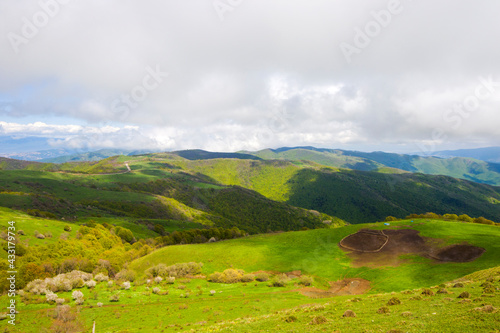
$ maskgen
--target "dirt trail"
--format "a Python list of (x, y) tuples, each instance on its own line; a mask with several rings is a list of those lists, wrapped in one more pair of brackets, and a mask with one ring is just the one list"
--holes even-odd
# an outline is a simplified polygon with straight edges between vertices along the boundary
[(320, 298), (337, 296), (342, 295), (357, 295), (362, 294), (366, 292), (370, 289), (370, 281), (364, 279), (358, 278), (349, 278), (344, 280), (329, 282), (330, 288), (327, 290), (311, 287), (307, 287), (297, 290), (302, 294), (309, 297), (316, 298)]

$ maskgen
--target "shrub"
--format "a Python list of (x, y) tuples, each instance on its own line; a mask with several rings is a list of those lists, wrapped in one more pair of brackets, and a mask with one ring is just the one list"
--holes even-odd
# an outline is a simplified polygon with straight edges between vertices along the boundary
[(225, 270), (221, 273), (219, 272), (215, 272), (212, 274), (208, 276), (207, 280), (211, 282), (218, 283), (229, 283), (227, 284), (240, 282), (244, 274), (244, 271), (230, 268)]
[(25, 235), (25, 232), (24, 231), (20, 229), (20, 230), (17, 231), (17, 234), (21, 235)]
[(241, 278), (241, 282), (250, 282), (254, 281), (255, 277), (253, 274), (244, 274)]
[(390, 309), (388, 307), (384, 306), (380, 308), (377, 311), (378, 314), (383, 314), (390, 313)]
[(210, 290), (210, 296), (214, 296), (216, 293), (216, 291), (214, 290)]
[(166, 283), (171, 284), (173, 284), (175, 281), (175, 277), (171, 276), (173, 277), (167, 277), (166, 279)]
[(123, 280), (132, 282), (134, 281), (136, 277), (136, 273), (134, 271), (126, 269), (122, 269), (117, 275), (116, 273), (115, 279), (119, 280)]
[(452, 286), (455, 288), (463, 288), (464, 286), (464, 284), (460, 282), (456, 283)]
[(398, 298), (394, 297), (392, 297), (387, 303), (387, 305), (391, 306), (393, 305), (397, 305), (401, 304), (401, 302)]
[(83, 298), (84, 296), (82, 292), (78, 290), (74, 290), (76, 291), (73, 291), (72, 296), (73, 299)]
[(107, 284), (108, 287), (112, 287), (114, 283), (113, 282), (112, 280), (109, 280)]
[(102, 302), (98, 302), (96, 305), (98, 306), (96, 307), (102, 307), (103, 305), (103, 303)]
[(35, 231), (34, 236), (39, 239), (45, 239), (45, 236), (37, 231)]
[(264, 282), (269, 280), (269, 275), (266, 273), (259, 273), (255, 275), (255, 280), (259, 281), (260, 282)]
[(412, 312), (406, 311), (407, 312), (403, 312), (400, 314), (404, 317), (411, 317), (413, 315)]
[(129, 281), (125, 281), (127, 282), (122, 283), (122, 288), (126, 290), (130, 289), (131, 285)]
[(459, 298), (470, 298), (471, 296), (471, 294), (467, 291), (465, 291), (461, 293), (458, 297)]
[(75, 301), (76, 305), (82, 305), (84, 303), (84, 299), (82, 298), (77, 298)]
[(430, 290), (432, 289), (424, 288), (421, 294), (424, 295), (429, 296), (433, 296), (435, 295), (434, 291)]
[(163, 278), (160, 276), (158, 276), (154, 278), (154, 281), (158, 284), (162, 282)]
[(303, 275), (299, 278), (299, 284), (306, 286), (309, 286), (313, 284), (313, 278), (309, 276)]
[(109, 277), (106, 275), (102, 273), (98, 273), (100, 274), (95, 275), (94, 280), (98, 282), (107, 281), (109, 280)]
[(96, 281), (92, 280), (88, 280), (90, 281), (85, 282), (85, 285), (90, 289), (95, 287), (96, 285)]
[(65, 301), (65, 299), (63, 298), (57, 298), (56, 301), (55, 301), (57, 305), (63, 305)]
[(290, 280), (290, 278), (285, 274), (279, 274), (274, 278), (272, 282), (272, 286), (277, 287), (285, 287), (286, 285)]
[(291, 316), (284, 317), (283, 320), (284, 321), (288, 323), (295, 322), (298, 320), (296, 316), (290, 315)]
[(110, 302), (118, 302), (120, 298), (120, 293), (116, 293), (112, 295), (111, 295), (109, 299)]
[(343, 315), (343, 317), (356, 317), (356, 314), (351, 310), (346, 310)]
[(152, 292), (155, 294), (159, 294), (161, 290), (159, 289), (161, 288), (156, 287), (154, 288), (153, 288)]
[(69, 232), (71, 232), (72, 229), (71, 226), (67, 225), (64, 226), (64, 231)]
[(146, 274), (151, 277), (160, 276), (164, 278), (169, 277), (183, 277), (187, 275), (196, 275), (201, 274), (202, 266), (203, 268), (203, 263), (188, 262), (190, 263), (180, 263), (169, 266), (167, 266), (164, 264), (159, 264), (152, 267), (146, 270)]
[(46, 293), (46, 299), (48, 303), (56, 302), (56, 301), (58, 298), (57, 294), (53, 293), (49, 291), (49, 292)]

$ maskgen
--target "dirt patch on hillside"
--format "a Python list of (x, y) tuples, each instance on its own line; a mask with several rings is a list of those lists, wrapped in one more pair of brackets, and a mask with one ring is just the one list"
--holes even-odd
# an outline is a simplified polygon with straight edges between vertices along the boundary
[[(468, 244), (454, 245), (443, 248), (440, 247), (442, 240), (426, 238), (419, 235), (419, 231), (411, 229), (388, 229), (381, 231), (377, 230), (361, 229), (356, 233), (346, 237), (338, 244), (353, 260), (353, 266), (358, 267), (365, 266), (374, 268), (384, 266), (398, 266), (408, 261), (408, 259), (401, 258), (401, 255), (410, 254), (431, 258), (440, 262), (467, 262), (475, 260), (483, 254), (485, 250), (481, 248)], [(374, 236), (385, 236), (387, 239), (384, 244), (377, 249), (376, 246), (381, 243), (382, 238), (375, 239)]]
[(388, 241), (389, 237), (382, 232), (384, 231), (365, 229), (361, 229), (356, 233), (348, 236), (341, 240), (340, 245), (345, 248), (351, 250), (361, 252), (378, 252), (385, 246)]
[(366, 292), (370, 289), (370, 281), (364, 279), (358, 278), (351, 278), (338, 281), (329, 282), (330, 288), (327, 290), (311, 287), (307, 287), (297, 290), (302, 294), (309, 297), (315, 298), (319, 298), (332, 297), (342, 295), (357, 295), (362, 294)]
[(466, 244), (462, 244), (458, 245), (454, 245), (443, 248), (429, 254), (430, 257), (440, 261), (449, 262), (468, 262), (473, 261), (480, 257), (486, 250), (483, 248), (474, 246)]

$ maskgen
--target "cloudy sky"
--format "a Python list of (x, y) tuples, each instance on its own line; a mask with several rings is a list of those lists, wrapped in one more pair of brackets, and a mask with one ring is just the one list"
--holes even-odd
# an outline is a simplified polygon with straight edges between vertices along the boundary
[(0, 136), (18, 139), (34, 136), (47, 138), (50, 147), (89, 148), (115, 147), (170, 150), (196, 148), (218, 151), (254, 150), (270, 147), (309, 145), (332, 148), (410, 152), (471, 147), (498, 146), (500, 141), (500, 45), (499, 1), (363, 0), (356, 1), (306, 0), (0, 0)]

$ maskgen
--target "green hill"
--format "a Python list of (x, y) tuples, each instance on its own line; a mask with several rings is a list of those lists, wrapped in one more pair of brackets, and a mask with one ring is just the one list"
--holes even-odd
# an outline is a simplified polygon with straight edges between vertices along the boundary
[(246, 152), (264, 159), (282, 159), (294, 161), (300, 161), (302, 160), (311, 161), (328, 166), (364, 171), (375, 171), (385, 166), (411, 172), (435, 175), (442, 175), (454, 177), (492, 185), (500, 185), (500, 165), (493, 163), (477, 160), (471, 158), (457, 157), (447, 159), (436, 157), (425, 157), (414, 155), (408, 155), (380, 152), (367, 153), (363, 152), (332, 149), (326, 149), (310, 147), (298, 147), (294, 148), (282, 148), (274, 150), (268, 149), (256, 152)]

